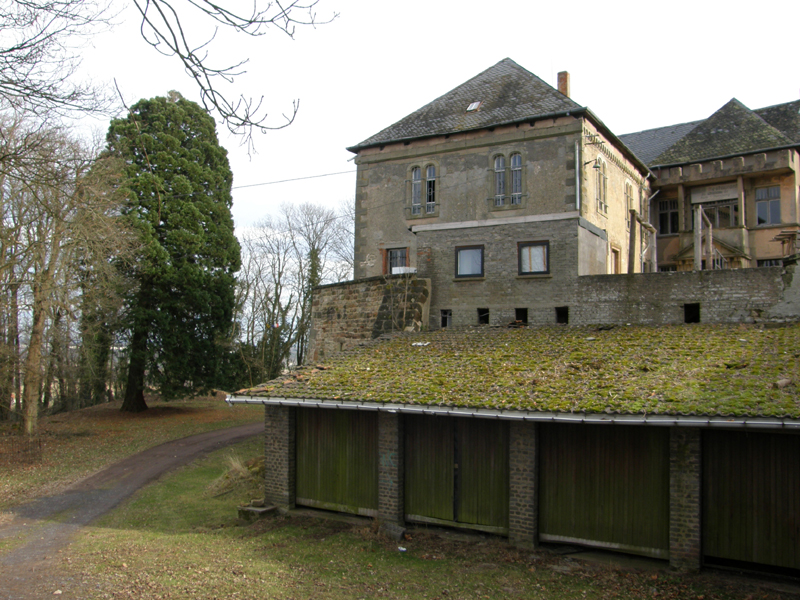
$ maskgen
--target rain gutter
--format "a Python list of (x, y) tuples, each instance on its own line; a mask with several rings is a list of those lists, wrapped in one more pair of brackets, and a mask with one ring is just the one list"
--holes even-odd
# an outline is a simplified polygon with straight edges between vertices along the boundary
[(293, 398), (228, 395), (225, 400), (229, 405), (240, 404), (337, 409), (346, 410), (379, 411), (394, 413), (448, 416), (459, 416), (517, 421), (600, 424), (701, 427), (800, 430), (800, 419), (751, 417), (717, 417), (676, 415), (571, 413), (483, 409), (402, 404)]

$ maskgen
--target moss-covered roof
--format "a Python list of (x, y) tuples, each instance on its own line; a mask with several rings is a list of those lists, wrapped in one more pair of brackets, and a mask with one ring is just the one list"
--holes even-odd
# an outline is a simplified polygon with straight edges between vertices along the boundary
[(800, 418), (800, 324), (765, 329), (752, 325), (700, 325), (661, 326), (618, 326), (613, 328), (549, 326), (513, 329), (484, 327), (406, 334), (379, 340), (332, 357), (325, 364), (306, 367), (250, 389), (239, 391), (237, 395), (277, 398), (298, 398), (517, 410), (564, 412)]

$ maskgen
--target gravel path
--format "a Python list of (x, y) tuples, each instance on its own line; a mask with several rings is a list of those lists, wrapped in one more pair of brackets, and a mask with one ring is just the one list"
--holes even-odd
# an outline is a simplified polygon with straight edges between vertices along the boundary
[[(5, 543), (13, 545), (9, 552), (0, 552), (0, 600), (29, 600), (53, 597), (70, 598), (69, 589), (73, 586), (57, 574), (58, 552), (72, 541), (81, 528), (112, 509), (139, 489), (168, 471), (189, 463), (203, 455), (262, 433), (264, 426), (262, 422), (195, 435), (166, 443), (127, 458), (75, 484), (62, 493), (19, 506), (0, 516), (0, 550)], [(62, 593), (53, 595), (59, 589)]]

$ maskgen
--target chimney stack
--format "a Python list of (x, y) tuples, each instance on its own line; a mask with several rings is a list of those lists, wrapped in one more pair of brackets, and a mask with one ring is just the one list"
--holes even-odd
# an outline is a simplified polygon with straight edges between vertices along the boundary
[(558, 79), (557, 81), (558, 91), (568, 97), (570, 97), (570, 77), (568, 71), (563, 71), (558, 73)]

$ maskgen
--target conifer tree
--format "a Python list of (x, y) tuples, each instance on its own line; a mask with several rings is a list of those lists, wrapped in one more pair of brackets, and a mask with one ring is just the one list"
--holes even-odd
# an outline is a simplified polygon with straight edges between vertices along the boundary
[(128, 268), (138, 287), (128, 298), (129, 364), (123, 411), (139, 412), (147, 408), (144, 397), (145, 382), (154, 385), (165, 399), (197, 393), (206, 390), (219, 379), (224, 349), (221, 342), (228, 337), (232, 323), (235, 275), (240, 265), (240, 252), (230, 211), (232, 177), (226, 150), (218, 143), (214, 120), (198, 105), (171, 91), (169, 96), (140, 101), (131, 108), (127, 118), (112, 121), (107, 138), (108, 151), (125, 159), (127, 200), (123, 210), (140, 236), (141, 254)]

